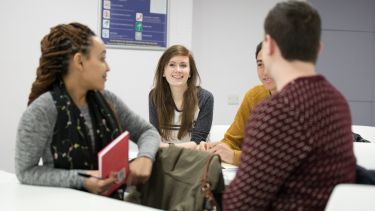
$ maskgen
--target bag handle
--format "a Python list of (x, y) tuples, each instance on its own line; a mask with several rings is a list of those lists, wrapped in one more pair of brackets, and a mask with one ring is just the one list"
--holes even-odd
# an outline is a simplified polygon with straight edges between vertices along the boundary
[(216, 203), (214, 199), (213, 195), (211, 191), (211, 185), (208, 181), (208, 177), (209, 167), (212, 160), (215, 156), (219, 156), (215, 154), (212, 154), (208, 159), (205, 165), (203, 175), (202, 173), (201, 182), (201, 190), (203, 191), (204, 195), (204, 196), (210, 204), (212, 210), (216, 210)]

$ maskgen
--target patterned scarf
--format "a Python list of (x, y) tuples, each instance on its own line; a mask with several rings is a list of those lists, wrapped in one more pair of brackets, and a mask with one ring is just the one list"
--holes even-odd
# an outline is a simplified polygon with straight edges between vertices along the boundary
[(97, 169), (98, 164), (97, 159), (97, 153), (119, 135), (121, 130), (114, 113), (101, 93), (97, 91), (89, 91), (86, 96), (86, 98), (91, 118), (95, 142), (94, 152), (88, 128), (85, 123), (85, 120), (79, 108), (74, 103), (65, 89), (64, 83), (61, 81), (55, 85), (51, 91), (54, 102), (58, 113), (51, 145), (51, 151), (55, 168), (70, 169), (86, 169), (90, 170)]

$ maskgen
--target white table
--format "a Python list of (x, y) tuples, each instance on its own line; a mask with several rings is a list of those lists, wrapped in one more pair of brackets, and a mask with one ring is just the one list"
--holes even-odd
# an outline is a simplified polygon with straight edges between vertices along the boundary
[(139, 211), (156, 210), (152, 208), (138, 205), (113, 199), (106, 197), (67, 188), (46, 187), (38, 186), (23, 185), (19, 183), (15, 175), (10, 173), (6, 172), (0, 170), (0, 197), (1, 201), (0, 206), (0, 210), (5, 211), (11, 210), (12, 211), (22, 211), (26, 210), (31, 211), (52, 211), (70, 211), (79, 210), (102, 211), (111, 210), (109, 211), (126, 210)]
[(226, 186), (230, 184), (231, 181), (235, 178), (238, 168), (238, 166), (233, 165), (225, 163), (222, 162), (221, 167), (222, 165), (222, 171), (224, 179), (224, 183)]

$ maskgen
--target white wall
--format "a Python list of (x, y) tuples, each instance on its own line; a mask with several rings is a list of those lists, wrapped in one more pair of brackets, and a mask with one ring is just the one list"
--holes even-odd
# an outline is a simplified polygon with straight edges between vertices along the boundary
[[(263, 38), (264, 33), (263, 26), (264, 19), (268, 12), (279, 0), (269, 0), (265, 1), (253, 0), (238, 0), (234, 1), (222, 0), (194, 0), (193, 19), (193, 51), (202, 80), (202, 86), (213, 93), (215, 99), (214, 110), (214, 124), (230, 124), (232, 121), (245, 92), (250, 88), (260, 83), (258, 79), (256, 71), (255, 50), (256, 46)], [(238, 99), (238, 103), (234, 105), (228, 105), (229, 98)]]
[[(40, 54), (40, 41), (44, 35), (48, 33), (49, 28), (57, 24), (78, 21), (86, 24), (96, 31), (98, 27), (98, 0), (21, 0), (17, 1), (11, 0), (0, 0), (0, 24), (1, 28), (0, 41), (0, 55), (1, 73), (0, 82), (0, 97), (1, 101), (0, 108), (0, 170), (14, 172), (14, 159), (15, 139), (18, 121), (22, 113), (25, 109), (32, 82), (34, 80)], [(148, 120), (148, 107), (147, 96), (152, 84), (153, 76), (156, 64), (162, 52), (157, 51), (124, 50), (114, 49), (109, 49), (107, 58), (111, 68), (108, 77), (106, 88), (117, 94), (136, 112)], [(170, 44), (181, 43), (191, 48), (192, 36), (192, 18), (193, 0), (170, 0), (170, 28), (169, 32)]]

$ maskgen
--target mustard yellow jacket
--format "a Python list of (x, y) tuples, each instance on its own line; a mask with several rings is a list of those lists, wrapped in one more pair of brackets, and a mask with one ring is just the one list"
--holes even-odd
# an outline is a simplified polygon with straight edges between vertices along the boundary
[(234, 151), (234, 156), (233, 165), (239, 165), (241, 153), (241, 147), (244, 137), (245, 128), (247, 121), (251, 115), (251, 111), (255, 108), (256, 105), (263, 101), (270, 96), (270, 92), (263, 85), (259, 85), (254, 87), (247, 91), (241, 104), (238, 110), (234, 120), (225, 134), (222, 142), (230, 146)]

